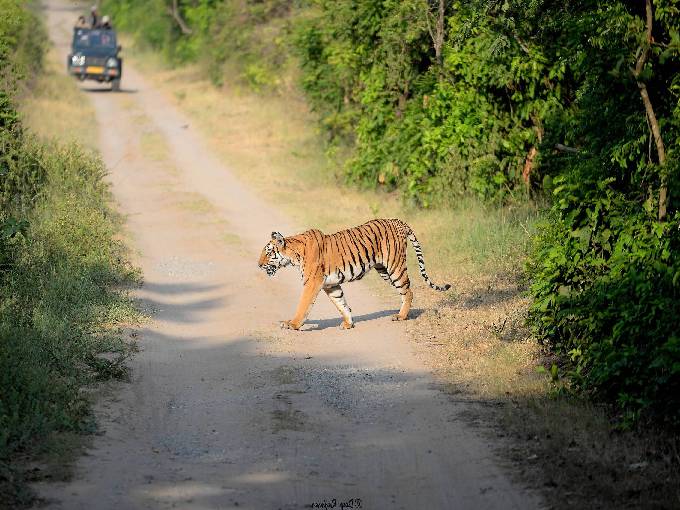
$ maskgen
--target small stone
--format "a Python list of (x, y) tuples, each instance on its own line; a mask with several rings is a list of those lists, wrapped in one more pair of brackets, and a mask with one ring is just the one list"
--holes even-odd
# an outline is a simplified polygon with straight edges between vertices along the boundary
[(649, 464), (648, 462), (644, 461), (642, 462), (633, 463), (628, 466), (628, 470), (631, 471), (637, 471), (645, 469)]

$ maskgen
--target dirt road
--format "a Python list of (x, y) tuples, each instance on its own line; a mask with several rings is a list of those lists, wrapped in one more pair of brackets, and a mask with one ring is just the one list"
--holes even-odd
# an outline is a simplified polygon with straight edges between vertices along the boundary
[[(91, 450), (77, 462), (75, 478), (68, 484), (42, 484), (38, 489), (54, 509), (218, 508), (261, 509), (325, 508), (408, 509), (526, 509), (541, 506), (538, 497), (512, 484), (484, 440), (464, 424), (462, 405), (450, 402), (434, 385), (423, 363), (414, 354), (401, 324), (389, 321), (399, 302), (396, 292), (391, 303), (380, 303), (361, 282), (347, 286), (348, 300), (356, 315), (357, 327), (349, 331), (340, 330), (338, 314), (325, 296), (320, 296), (304, 332), (279, 331), (277, 321), (291, 317), (300, 291), (299, 276), (292, 270), (270, 279), (255, 265), (260, 251), (274, 229), (289, 235), (309, 226), (291, 225), (282, 215), (239, 183), (209, 151), (186, 119), (126, 62), (122, 93), (115, 94), (87, 81), (82, 92), (95, 106), (100, 133), (100, 146), (120, 209), (127, 219), (127, 226), (145, 282), (138, 294), (154, 319), (138, 331), (141, 351), (131, 363), (131, 381), (118, 386), (96, 406), (102, 435), (95, 437)], [(71, 26), (78, 13), (66, 0), (49, 0), (46, 6), (50, 32), (64, 62)], [(312, 199), (308, 207), (329, 207)]]

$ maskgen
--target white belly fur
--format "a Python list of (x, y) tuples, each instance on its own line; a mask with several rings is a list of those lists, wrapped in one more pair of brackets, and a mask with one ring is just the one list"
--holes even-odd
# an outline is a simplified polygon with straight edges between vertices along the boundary
[(331, 274), (326, 276), (324, 280), (324, 286), (331, 286), (339, 284), (340, 280), (340, 275), (337, 273), (333, 273)]
[[(363, 272), (361, 272), (361, 268), (352, 266), (350, 272), (349, 268), (346, 272), (343, 272), (343, 276), (342, 283), (359, 280), (368, 273), (373, 266), (373, 264), (365, 266)], [(331, 274), (326, 276), (324, 280), (324, 286), (328, 287), (336, 285), (341, 283), (341, 278), (339, 272), (335, 272)]]

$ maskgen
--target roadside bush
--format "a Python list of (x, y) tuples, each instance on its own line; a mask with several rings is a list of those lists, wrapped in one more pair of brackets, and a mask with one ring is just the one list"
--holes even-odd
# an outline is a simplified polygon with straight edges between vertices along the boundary
[(558, 192), (561, 212), (554, 211), (551, 221), (543, 226), (537, 238), (528, 271), (532, 279), (531, 293), (534, 297), (529, 319), (537, 336), (564, 359), (566, 371), (573, 386), (590, 394), (597, 399), (615, 403), (621, 413), (621, 424), (627, 427), (643, 416), (677, 427), (680, 423), (680, 216), (676, 214), (663, 224), (611, 186), (611, 182), (593, 183), (591, 192), (581, 193), (582, 187), (564, 185)]
[[(31, 155), (26, 153), (22, 149), (23, 132), (14, 103), (18, 90), (26, 85), (26, 77), (41, 67), (44, 47), (45, 32), (32, 13), (15, 0), (0, 0), (0, 11), (3, 15), (0, 19), (0, 285), (4, 275), (3, 270), (11, 264), (12, 256), (12, 240), (25, 229), (26, 222), (16, 216), (30, 206), (43, 180), (43, 176), (32, 160)], [(36, 29), (30, 30), (34, 24)]]
[(122, 376), (131, 347), (121, 338), (120, 325), (139, 317), (123, 289), (137, 280), (137, 275), (127, 261), (125, 248), (118, 239), (120, 223), (111, 208), (108, 186), (103, 180), (105, 169), (99, 158), (75, 146), (64, 147), (35, 140), (23, 127), (14, 105), (19, 95), (26, 92), (30, 77), (41, 61), (43, 48), (34, 38), (34, 34), (45, 36), (42, 24), (17, 0), (0, 0), (0, 74), (2, 78), (0, 85), (0, 498), (3, 506), (15, 507), (29, 498), (21, 487), (21, 473), (17, 463), (18, 456), (36, 452), (46, 437), (56, 432), (92, 430), (93, 424), (84, 387), (97, 380)]
[[(125, 247), (117, 240), (119, 223), (109, 206), (109, 191), (103, 180), (104, 168), (98, 159), (77, 147), (60, 147), (36, 142), (24, 135), (18, 150), (17, 175), (9, 174), (0, 182), (29, 182), (27, 186), (13, 186), (14, 196), (2, 204), (6, 219), (2, 231), (2, 257), (0, 271), (0, 492), (10, 499), (1, 485), (16, 451), (35, 449), (42, 439), (55, 431), (88, 431), (94, 427), (89, 412), (90, 401), (81, 389), (94, 381), (125, 375), (125, 361), (132, 350), (120, 335), (120, 324), (136, 320), (138, 315), (122, 289), (137, 281), (137, 274), (127, 263)], [(30, 161), (30, 173), (40, 179), (21, 179), (21, 161)]]
[[(356, 2), (316, 1), (317, 10), (296, 28), (296, 43), (303, 71), (302, 85), (332, 136), (354, 144), (354, 153), (347, 165), (348, 178), (353, 182), (402, 190), (406, 196), (423, 206), (446, 203), (471, 194), (485, 200), (502, 201), (525, 192), (525, 182), (539, 166), (530, 167), (526, 176), (522, 175), (526, 158), (535, 151), (545, 128), (541, 122), (551, 111), (561, 108), (560, 88), (545, 86), (548, 80), (562, 81), (564, 64), (553, 57), (561, 37), (545, 14), (547, 9), (541, 1), (511, 12), (498, 12), (498, 6), (480, 2), (444, 2), (439, 12), (437, 2), (409, 1)], [(509, 31), (503, 22), (517, 14), (516, 26)], [(540, 29), (526, 19), (546, 18), (546, 24)], [(531, 42), (524, 45), (522, 36)]]
[[(23, 82), (41, 68), (45, 51), (46, 31), (43, 25), (39, 23), (34, 13), (25, 6), (25, 2), (19, 2), (15, 0), (0, 0), (0, 12), (4, 13), (0, 20), (0, 89), (3, 93), (0, 97), (6, 98), (11, 95), (16, 86)], [(10, 111), (6, 110), (0, 118), (4, 120)], [(1, 124), (6, 126), (6, 122), (0, 120)], [(7, 107), (7, 102), (3, 104)]]
[(211, 80), (217, 85), (223, 84), (225, 72), (236, 73), (239, 80), (256, 90), (276, 90), (284, 81), (283, 76), (289, 67), (290, 53), (286, 45), (286, 35), (288, 31), (288, 18), (295, 2), (284, 0), (253, 1), (249, 0), (203, 0), (199, 2), (178, 2), (179, 14), (191, 33), (184, 33), (178, 23), (169, 16), (167, 2), (160, 0), (141, 2), (130, 0), (104, 0), (101, 11), (111, 15), (117, 28), (129, 32), (142, 47), (149, 47), (163, 54), (168, 62), (174, 65), (191, 62), (198, 62), (202, 64)]
[[(621, 414), (621, 425), (630, 426), (643, 416), (674, 426), (680, 425), (680, 359), (678, 294), (680, 281), (680, 237), (678, 208), (680, 165), (677, 155), (680, 138), (680, 121), (678, 17), (680, 2), (662, 0), (648, 3), (651, 16), (647, 25), (645, 11), (617, 2), (605, 11), (585, 3), (563, 50), (573, 58), (568, 67), (573, 94), (568, 110), (554, 111), (545, 123), (555, 128), (546, 134), (544, 145), (566, 142), (579, 148), (568, 152), (556, 151), (542, 157), (546, 188), (552, 190), (553, 202), (550, 219), (539, 233), (528, 267), (533, 302), (530, 319), (536, 335), (561, 356), (574, 387), (612, 404)], [(661, 199), (665, 192), (672, 197), (670, 203)], [(647, 94), (647, 107), (639, 92)]]
[[(60, 148), (28, 141), (22, 150), (32, 154), (45, 176), (40, 197), (25, 217), (27, 227), (12, 238), (7, 247), (12, 253), (12, 261), (3, 268), (3, 284), (0, 289), (0, 386), (3, 392), (0, 401), (0, 459), (7, 459), (12, 451), (27, 445), (28, 440), (55, 430), (80, 430), (86, 425), (88, 403), (80, 388), (93, 380), (123, 374), (123, 361), (130, 351), (113, 326), (122, 319), (135, 316), (130, 303), (121, 293), (111, 290), (133, 280), (134, 273), (126, 262), (124, 246), (113, 240), (119, 226), (108, 207), (108, 190), (102, 179), (103, 168), (100, 162), (76, 147)], [(99, 357), (101, 352), (111, 352), (117, 355), (106, 359)]]

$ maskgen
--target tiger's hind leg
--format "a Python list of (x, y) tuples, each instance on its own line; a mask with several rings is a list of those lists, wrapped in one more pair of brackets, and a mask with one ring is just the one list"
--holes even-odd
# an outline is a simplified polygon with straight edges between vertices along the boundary
[(338, 310), (343, 318), (343, 322), (342, 327), (345, 329), (350, 329), (354, 327), (353, 321), (350, 308), (345, 300), (344, 293), (340, 285), (333, 285), (335, 286), (324, 287), (324, 290)]
[(408, 314), (412, 305), (413, 293), (410, 287), (410, 282), (407, 275), (406, 276), (393, 284), (398, 289), (401, 296), (401, 300), (402, 302), (400, 310), (398, 314), (392, 317), (393, 320), (398, 321), (403, 321), (408, 320)]
[(387, 269), (381, 265), (376, 265), (375, 268), (383, 279), (388, 282), (398, 290), (401, 297), (401, 307), (399, 313), (393, 316), (391, 320), (398, 321), (408, 320), (408, 316), (411, 306), (413, 297), (413, 293), (410, 287), (410, 279), (409, 281), (407, 270), (404, 268), (401, 274), (389, 273)]

